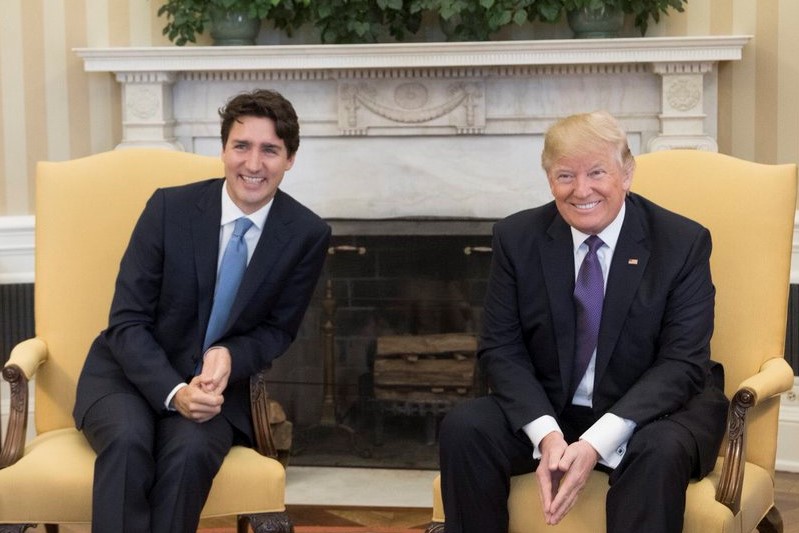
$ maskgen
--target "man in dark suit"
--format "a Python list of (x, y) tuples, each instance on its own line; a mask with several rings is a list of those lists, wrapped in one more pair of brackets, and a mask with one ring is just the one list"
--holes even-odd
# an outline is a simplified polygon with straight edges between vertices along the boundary
[[(253, 444), (248, 388), (249, 378), (283, 354), (295, 337), (317, 281), (328, 246), (330, 226), (278, 188), (286, 171), (292, 167), (299, 144), (299, 125), (293, 106), (277, 92), (259, 90), (233, 97), (220, 112), (225, 177), (156, 191), (148, 202), (134, 230), (120, 266), (108, 326), (92, 344), (78, 383), (74, 418), (97, 453), (93, 494), (92, 532), (194, 532), (213, 479), (232, 444)], [(231, 291), (221, 290), (222, 265), (234, 238), (241, 272)], [(230, 309), (216, 309), (229, 293)]]
[[(615, 533), (682, 531), (686, 487), (691, 477), (700, 478), (713, 469), (724, 429), (727, 404), (721, 368), (710, 360), (709, 343), (713, 331), (714, 294), (709, 265), (711, 241), (708, 230), (629, 191), (635, 166), (624, 132), (606, 111), (568, 117), (554, 124), (547, 133), (542, 158), (554, 202), (509, 216), (494, 227), (493, 256), (478, 356), (491, 394), (462, 404), (445, 418), (440, 434), (442, 485), (447, 532), (502, 533), (508, 529), (507, 501), (511, 476), (535, 470), (545, 523), (556, 524), (571, 510), (594, 467), (610, 473), (606, 505), (607, 531)], [(597, 298), (586, 297), (592, 285), (598, 292)]]

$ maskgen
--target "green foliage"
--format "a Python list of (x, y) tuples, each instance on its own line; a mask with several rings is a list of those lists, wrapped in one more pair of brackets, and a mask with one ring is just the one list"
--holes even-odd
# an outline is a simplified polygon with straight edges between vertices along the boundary
[(268, 18), (273, 19), (276, 25), (289, 33), (304, 23), (310, 14), (310, 7), (311, 0), (165, 0), (158, 12), (158, 16), (165, 16), (167, 22), (162, 32), (174, 43), (181, 46), (191, 42), (196, 42), (196, 36), (203, 33), (214, 11), (246, 13), (249, 18), (262, 20)]
[(399, 41), (404, 40), (407, 35), (416, 33), (421, 26), (423, 11), (429, 8), (430, 0), (313, 0), (313, 23), (320, 31), (320, 35), (322, 43), (373, 43), (388, 35)]
[(261, 18), (267, 18), (272, 21), (275, 27), (286, 32), (288, 36), (292, 35), (293, 31), (301, 26), (311, 19), (312, 15), (311, 0), (271, 0), (273, 5), (272, 10)]
[(293, 31), (309, 21), (320, 31), (320, 38), (323, 43), (373, 43), (390, 37), (400, 42), (419, 31), (425, 12), (437, 16), (449, 40), (470, 41), (489, 40), (494, 33), (511, 24), (521, 25), (529, 21), (558, 22), (567, 11), (580, 8), (601, 9), (605, 7), (620, 8), (625, 13), (633, 16), (635, 25), (644, 36), (651, 21), (657, 22), (672, 9), (682, 13), (686, 0), (164, 0), (157, 14), (168, 19), (163, 31), (177, 46), (196, 41), (196, 36), (204, 31), (213, 11), (218, 9), (243, 11), (251, 18), (271, 20), (275, 27), (291, 35)]
[(680, 13), (684, 11), (683, 3), (684, 5), (688, 0), (623, 0), (623, 9), (625, 13), (633, 14), (635, 26), (640, 30), (642, 36), (646, 34), (650, 17), (657, 24), (660, 20), (661, 14), (668, 14), (669, 8), (672, 8)]
[(538, 0), (431, 0), (431, 9), (437, 12), (442, 21), (442, 25), (450, 40), (471, 41), (477, 41), (488, 40), (492, 34), (511, 24), (523, 25), (528, 19), (528, 10), (536, 4)]

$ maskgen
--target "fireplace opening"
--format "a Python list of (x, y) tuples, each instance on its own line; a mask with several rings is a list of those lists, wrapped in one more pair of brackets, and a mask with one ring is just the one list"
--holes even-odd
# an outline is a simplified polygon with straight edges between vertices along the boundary
[(458, 402), (483, 393), (485, 389), (475, 363), (476, 339), (480, 328), (482, 308), (491, 257), (491, 221), (411, 220), (381, 221), (332, 221), (334, 232), (325, 266), (300, 332), (290, 351), (276, 361), (269, 375), (269, 393), (280, 402), (295, 427), (291, 464), (313, 466), (355, 466), (438, 469), (437, 430), (442, 417)]

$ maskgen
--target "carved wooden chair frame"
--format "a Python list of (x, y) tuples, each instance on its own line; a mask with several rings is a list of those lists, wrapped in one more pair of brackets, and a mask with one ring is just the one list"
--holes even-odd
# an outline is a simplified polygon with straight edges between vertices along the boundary
[[(0, 455), (0, 469), (13, 465), (23, 456), (28, 422), (28, 409), (29, 381), (18, 365), (8, 364), (2, 371), (3, 377), (10, 385), (11, 394), (10, 409), (7, 431)], [(280, 454), (276, 448), (269, 421), (269, 397), (266, 385), (266, 371), (261, 371), (250, 378), (250, 399), (255, 440), (255, 450), (262, 455), (281, 461), (285, 467), (286, 456)], [(291, 533), (294, 529), (286, 512), (271, 512), (269, 513), (246, 514), (237, 516), (237, 533), (247, 533), (250, 526), (255, 533)], [(22, 533), (36, 524), (0, 524), (0, 533)], [(50, 533), (58, 533), (59, 529), (58, 524), (45, 524), (45, 532)]]

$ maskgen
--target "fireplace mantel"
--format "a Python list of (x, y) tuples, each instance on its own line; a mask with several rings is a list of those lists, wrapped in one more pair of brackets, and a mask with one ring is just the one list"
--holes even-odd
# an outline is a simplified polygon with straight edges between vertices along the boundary
[(700, 37), (625, 38), (596, 40), (590, 39), (448, 43), (400, 43), (349, 45), (309, 45), (218, 47), (192, 47), (77, 48), (76, 52), (85, 62), (85, 70), (91, 72), (281, 71), (325, 71), (333, 69), (384, 69), (529, 66), (534, 65), (573, 65), (647, 63), (695, 63), (740, 60), (742, 47), (750, 40), (751, 36), (706, 36)]
[(679, 147), (716, 151), (717, 63), (738, 60), (750, 36), (709, 36), (703, 37), (388, 44), (215, 47), (76, 48), (88, 72), (114, 74), (122, 89), (122, 141), (119, 147), (155, 146), (213, 154), (219, 153), (217, 110), (233, 93), (268, 86), (282, 92), (295, 104), (301, 123), (302, 145), (296, 164), (283, 187), (326, 218), (456, 217), (498, 218), (516, 210), (548, 201), (549, 193), (538, 160), (544, 131), (557, 118), (576, 112), (607, 109), (621, 120), (636, 153)]

